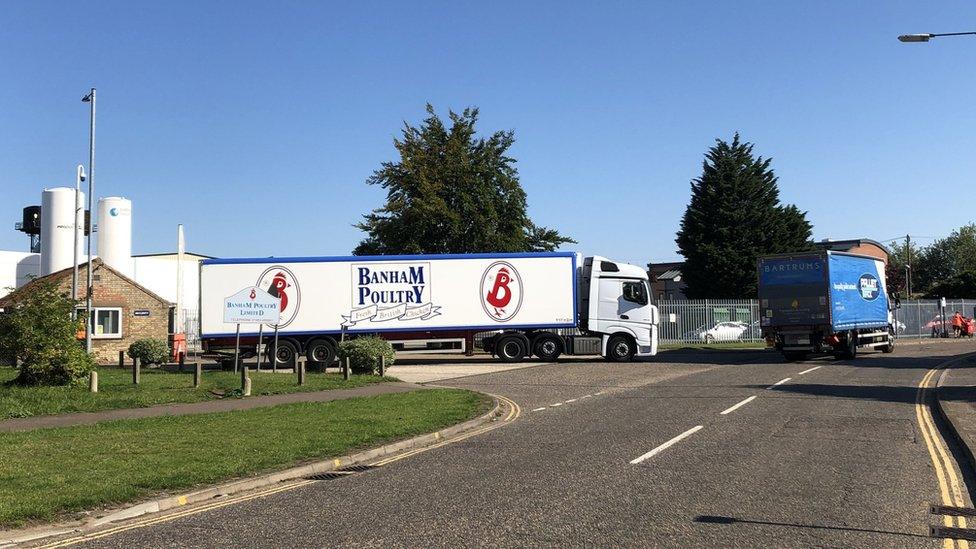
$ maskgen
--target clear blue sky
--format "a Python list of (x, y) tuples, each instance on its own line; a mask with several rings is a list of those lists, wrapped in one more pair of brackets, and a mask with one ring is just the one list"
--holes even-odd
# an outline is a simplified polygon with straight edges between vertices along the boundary
[(234, 1), (230, 2), (7, 2), (0, 19), (0, 250), (27, 250), (27, 237), (12, 230), (23, 206), (38, 203), (42, 186), (73, 186), (75, 164), (87, 161), (87, 106), (79, 101), (90, 86), (98, 87), (97, 196), (125, 195), (134, 201), (134, 252), (173, 251), (177, 223), (185, 223), (189, 250), (220, 256), (348, 254), (362, 236), (351, 224), (383, 200), (384, 192), (363, 182), (381, 162), (395, 158), (392, 143), (403, 121), (420, 122), (428, 100), (443, 114), (472, 105), (482, 109), (482, 130), (515, 129), (514, 151), (535, 222), (562, 230), (580, 241), (570, 248), (639, 263), (677, 259), (674, 236), (704, 153), (715, 139), (739, 131), (763, 156), (772, 156), (784, 200), (808, 211), (817, 238), (941, 236), (976, 217), (976, 37), (943, 38), (924, 44), (902, 44), (895, 39), (900, 33), (976, 31), (976, 5), (970, 2), (754, 2), (512, 3), (407, 2), (338, 4)]

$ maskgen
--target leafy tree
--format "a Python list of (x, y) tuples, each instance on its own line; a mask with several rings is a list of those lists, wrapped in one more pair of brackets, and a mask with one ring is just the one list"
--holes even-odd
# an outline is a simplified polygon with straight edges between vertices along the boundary
[(676, 240), (680, 252), (686, 259), (681, 275), (687, 286), (685, 293), (688, 298), (753, 298), (757, 291), (756, 265), (758, 257), (767, 254), (804, 251), (810, 249), (811, 225), (806, 219), (806, 214), (793, 205), (782, 205), (779, 200), (778, 179), (770, 167), (771, 159), (753, 156), (753, 144), (741, 142), (737, 132), (731, 143), (718, 139), (705, 155), (702, 176), (692, 181), (692, 197), (682, 220)]
[[(934, 293), (935, 287), (942, 286), (944, 290), (960, 287), (951, 285), (943, 286), (946, 282), (968, 271), (976, 271), (976, 224), (972, 223), (961, 227), (945, 238), (936, 240), (932, 245), (922, 249), (917, 262), (913, 262), (913, 286), (930, 294)], [(942, 295), (952, 297), (952, 293)], [(957, 297), (966, 297), (961, 295)]]
[(976, 297), (976, 271), (972, 270), (968, 270), (956, 274), (932, 286), (927, 293), (925, 297), (934, 298), (944, 297), (953, 298), (971, 298)]
[(428, 116), (418, 128), (405, 122), (401, 138), (393, 141), (401, 159), (384, 163), (366, 182), (372, 185), (379, 185), (388, 191), (385, 205), (367, 214), (357, 226), (368, 235), (352, 252), (357, 255), (386, 254), (551, 251), (563, 244), (576, 242), (555, 230), (535, 225), (528, 217), (526, 195), (520, 184), (514, 158), (506, 156), (515, 139), (513, 131), (498, 131), (486, 138), (476, 138), (477, 108), (467, 108), (461, 113), (449, 112), (450, 128), (436, 115), (432, 106), (427, 104)]
[(21, 360), (21, 366), (14, 383), (21, 385), (64, 385), (82, 381), (94, 367), (94, 362), (75, 338), (78, 325), (70, 318), (76, 303), (60, 292), (54, 282), (45, 280), (31, 281), (31, 291), (23, 293), (24, 297), (8, 308), (8, 312), (0, 316), (0, 353)]

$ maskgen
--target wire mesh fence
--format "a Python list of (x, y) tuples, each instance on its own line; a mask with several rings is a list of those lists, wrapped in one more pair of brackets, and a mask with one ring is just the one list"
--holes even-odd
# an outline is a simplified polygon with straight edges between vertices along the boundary
[[(758, 300), (661, 300), (656, 303), (660, 313), (659, 342), (663, 344), (687, 343), (762, 342), (760, 322), (761, 315)], [(893, 321), (899, 337), (911, 338), (938, 337), (943, 329), (938, 300), (904, 300), (895, 312)], [(200, 351), (199, 311), (185, 308), (183, 316), (188, 351)], [(952, 334), (951, 317), (957, 310), (967, 317), (976, 317), (976, 299), (955, 299), (947, 301), (946, 328)], [(483, 339), (502, 330), (477, 333), (474, 338), (475, 348), (482, 348)], [(553, 330), (560, 335), (579, 335), (579, 330), (570, 328)]]
[[(662, 300), (657, 303), (660, 313), (659, 342), (664, 343), (710, 343), (733, 342), (758, 342), (762, 340), (760, 321), (761, 316), (758, 300)], [(901, 307), (893, 312), (893, 322), (899, 337), (914, 338), (939, 336), (943, 329), (938, 300), (907, 300), (901, 302)], [(970, 318), (976, 316), (976, 300), (966, 299), (947, 300), (946, 311), (946, 326), (951, 335), (951, 317), (957, 311)]]

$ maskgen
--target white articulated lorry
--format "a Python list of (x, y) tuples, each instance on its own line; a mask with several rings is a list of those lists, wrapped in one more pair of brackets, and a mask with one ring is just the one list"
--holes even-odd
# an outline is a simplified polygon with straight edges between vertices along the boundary
[[(616, 362), (657, 354), (658, 310), (651, 304), (647, 273), (639, 267), (568, 252), (435, 255), (212, 259), (202, 261), (200, 273), (200, 326), (202, 343), (207, 353), (231, 355), (235, 346), (236, 325), (223, 322), (224, 299), (254, 285), (280, 299), (276, 360), (284, 365), (303, 353), (309, 362), (328, 365), (334, 361), (339, 339), (376, 334), (401, 347), (412, 342), (455, 341), (472, 350), (475, 333), (487, 333), (482, 347), (505, 362), (516, 362), (533, 355), (550, 362), (562, 354), (601, 355)], [(254, 356), (260, 324), (245, 324), (241, 333), (242, 351)], [(559, 331), (576, 328), (580, 335), (560, 335)], [(276, 326), (264, 325), (263, 334), (269, 337)]]

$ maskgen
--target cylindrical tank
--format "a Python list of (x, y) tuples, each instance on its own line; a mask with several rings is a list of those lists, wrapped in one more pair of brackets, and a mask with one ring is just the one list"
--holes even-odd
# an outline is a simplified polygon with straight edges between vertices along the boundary
[[(42, 192), (41, 217), (41, 250), (40, 275), (44, 276), (60, 270), (72, 267), (76, 240), (78, 245), (79, 262), (86, 254), (83, 241), (83, 209), (78, 215), (78, 224), (75, 220), (75, 188), (59, 187), (58, 188), (46, 189)], [(84, 193), (79, 193), (78, 203), (84, 204)]]
[(123, 197), (106, 197), (98, 200), (97, 232), (98, 254), (104, 263), (125, 274), (131, 276), (132, 270), (131, 244), (132, 240), (132, 210), (131, 201)]

